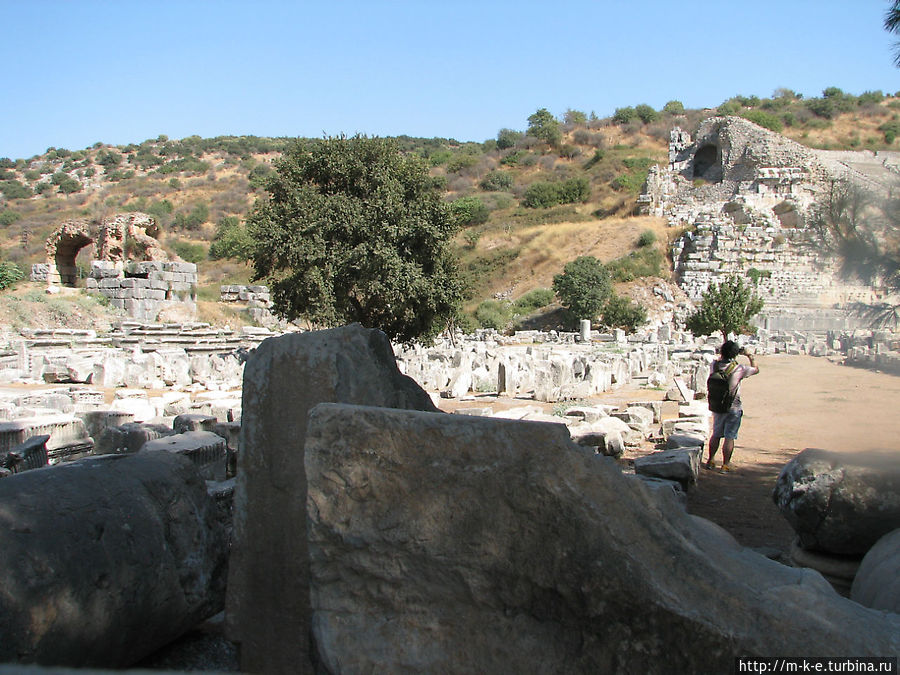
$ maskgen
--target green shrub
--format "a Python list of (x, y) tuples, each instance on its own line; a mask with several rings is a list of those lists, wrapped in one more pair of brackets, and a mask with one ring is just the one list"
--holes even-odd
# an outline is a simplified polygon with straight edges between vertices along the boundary
[(536, 182), (529, 186), (525, 192), (522, 203), (526, 208), (546, 208), (560, 204), (584, 202), (590, 198), (590, 183), (586, 177), (581, 176), (569, 179), (565, 181), (553, 183), (547, 182)]
[(202, 202), (197, 204), (188, 212), (181, 211), (175, 215), (174, 225), (180, 228), (190, 230), (196, 230), (209, 219), (209, 210), (206, 204)]
[(18, 213), (9, 209), (4, 209), (0, 214), (0, 227), (5, 227), (10, 225), (20, 219), (21, 215)]
[(546, 288), (537, 288), (530, 291), (519, 298), (513, 304), (513, 311), (517, 314), (527, 315), (536, 311), (553, 303), (555, 299), (555, 295), (552, 289)]
[(733, 101), (729, 100), (718, 106), (717, 111), (718, 114), (724, 116), (733, 115), (740, 111), (740, 105)]
[(7, 181), (0, 181), (0, 191), (7, 200), (30, 198), (33, 194), (32, 190), (17, 180), (9, 180)]
[(246, 229), (240, 222), (238, 218), (233, 216), (227, 216), (219, 220), (214, 238), (209, 248), (209, 258), (215, 260), (228, 258), (241, 261), (249, 260), (252, 253), (254, 243)]
[(541, 108), (528, 117), (528, 124), (527, 135), (532, 136), (553, 145), (558, 145), (562, 138), (562, 131), (558, 122), (546, 108)]
[(663, 110), (665, 112), (672, 115), (678, 115), (683, 114), (685, 109), (683, 103), (677, 100), (671, 100), (664, 105)]
[(185, 261), (193, 263), (198, 263), (207, 258), (207, 248), (202, 244), (182, 241), (178, 241), (172, 246), (175, 253)]
[(661, 275), (664, 259), (662, 254), (656, 247), (644, 247), (608, 263), (606, 267), (614, 280), (618, 282), (628, 282), (639, 278), (653, 276), (657, 277)]
[(635, 108), (629, 106), (627, 107), (619, 108), (615, 109), (612, 119), (616, 124), (626, 124), (635, 120), (638, 118)]
[(8, 261), (0, 261), (0, 290), (4, 290), (12, 287), (25, 276), (23, 272), (15, 263)]
[(513, 182), (513, 178), (511, 174), (505, 171), (499, 171), (495, 170), (489, 172), (482, 180), (479, 185), (484, 191), (508, 191), (512, 186)]
[(884, 134), (884, 140), (886, 144), (891, 145), (900, 133), (900, 120), (896, 119), (893, 119), (884, 123), (877, 128)]
[(494, 300), (485, 300), (475, 310), (475, 318), (482, 328), (492, 328), (498, 330), (503, 330), (509, 325), (510, 319), (509, 304)]
[(640, 234), (636, 245), (640, 248), (650, 246), (656, 242), (657, 238), (656, 234), (653, 230), (647, 229)]
[(604, 325), (611, 328), (620, 328), (632, 333), (639, 326), (646, 322), (647, 318), (645, 308), (629, 299), (622, 296), (614, 295), (608, 300), (601, 313), (601, 320)]
[(601, 149), (597, 149), (589, 160), (583, 165), (583, 169), (587, 170), (591, 168), (599, 162), (603, 160), (605, 156), (605, 152)]
[(507, 128), (503, 128), (498, 132), (496, 141), (497, 145), (497, 148), (501, 150), (513, 147), (518, 141), (524, 137), (524, 133)]
[(761, 270), (752, 267), (747, 270), (746, 276), (751, 279), (754, 285), (758, 286), (761, 279), (766, 279), (771, 277), (771, 271), (767, 270)]
[(517, 165), (520, 161), (526, 154), (523, 150), (518, 150), (508, 154), (500, 160), (501, 165), (513, 166)]
[(651, 123), (659, 119), (659, 114), (649, 104), (640, 104), (634, 107), (635, 115), (645, 124)]
[(490, 215), (490, 211), (480, 198), (472, 196), (466, 196), (453, 201), (450, 205), (450, 209), (460, 226), (469, 226), (482, 224), (486, 222)]
[(751, 110), (743, 113), (742, 117), (764, 128), (780, 133), (783, 129), (783, 121), (777, 116), (762, 110)]
[(465, 169), (473, 167), (478, 164), (479, 160), (477, 156), (466, 153), (460, 153), (453, 156), (453, 157), (447, 164), (447, 171), (451, 173), (457, 173)]

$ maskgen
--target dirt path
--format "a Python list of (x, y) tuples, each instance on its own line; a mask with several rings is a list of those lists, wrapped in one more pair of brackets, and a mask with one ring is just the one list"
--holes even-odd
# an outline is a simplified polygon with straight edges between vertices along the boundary
[(688, 511), (717, 522), (745, 546), (770, 547), (786, 552), (793, 537), (793, 532), (772, 502), (771, 493), (782, 466), (804, 448), (813, 447), (845, 451), (860, 451), (879, 448), (895, 450), (900, 462), (900, 445), (894, 425), (900, 399), (900, 377), (838, 365), (826, 359), (803, 356), (772, 355), (758, 357), (760, 373), (742, 384), (745, 413), (733, 461), (735, 472), (727, 475), (703, 470), (700, 481), (688, 498)]
[[(900, 444), (894, 424), (900, 408), (900, 377), (839, 365), (826, 359), (806, 356), (770, 355), (756, 358), (761, 372), (741, 385), (745, 413), (733, 460), (734, 472), (727, 474), (702, 470), (697, 486), (688, 493), (688, 512), (710, 519), (723, 527), (745, 546), (777, 549), (786, 554), (795, 535), (772, 501), (771, 494), (782, 467), (804, 448), (813, 447), (845, 451), (860, 451), (879, 448), (896, 450), (900, 462)], [(480, 396), (469, 402), (441, 401), (441, 409), (488, 406), (496, 410), (516, 406), (535, 406), (550, 412), (552, 406), (528, 400)], [(660, 391), (621, 389), (604, 394), (591, 401), (620, 405), (628, 401), (658, 399), (664, 394)], [(626, 453), (626, 457), (653, 451), (649, 445), (640, 452)], [(665, 408), (674, 412), (676, 404), (667, 404)]]

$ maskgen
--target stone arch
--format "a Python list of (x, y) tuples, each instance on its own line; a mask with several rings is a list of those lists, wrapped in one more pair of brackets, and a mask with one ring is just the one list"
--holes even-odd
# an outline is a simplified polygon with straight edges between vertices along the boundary
[(74, 221), (63, 224), (47, 241), (46, 246), (48, 265), (48, 282), (71, 287), (75, 287), (77, 280), (76, 258), (80, 250), (89, 245), (96, 247), (96, 236), (89, 224), (82, 221)]
[(706, 143), (699, 147), (694, 155), (693, 162), (693, 177), (717, 182), (721, 180), (721, 170), (719, 166), (719, 150), (718, 146), (712, 143)]
[(783, 201), (773, 207), (773, 212), (783, 228), (796, 228), (802, 226), (802, 217), (795, 204), (789, 201)]

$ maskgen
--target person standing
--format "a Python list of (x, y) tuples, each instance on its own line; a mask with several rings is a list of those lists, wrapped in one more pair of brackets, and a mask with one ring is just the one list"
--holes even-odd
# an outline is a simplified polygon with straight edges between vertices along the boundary
[[(743, 412), (740, 394), (740, 386), (743, 379), (759, 373), (759, 369), (756, 365), (753, 353), (739, 347), (734, 341), (728, 340), (723, 343), (720, 349), (720, 359), (714, 362), (712, 368), (712, 374), (721, 373), (727, 377), (728, 396), (731, 401), (725, 412), (713, 412), (713, 432), (710, 440), (708, 460), (704, 466), (708, 469), (715, 469), (715, 458), (723, 438), (723, 463), (721, 468), (723, 472), (731, 471), (731, 462), (735, 442), (741, 424)], [(737, 364), (737, 357), (741, 354), (746, 355), (749, 361), (749, 366)]]

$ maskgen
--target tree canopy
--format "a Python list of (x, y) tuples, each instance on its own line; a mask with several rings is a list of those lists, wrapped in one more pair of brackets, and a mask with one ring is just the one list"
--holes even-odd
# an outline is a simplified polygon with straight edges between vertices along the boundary
[(751, 319), (762, 310), (763, 301), (754, 294), (752, 286), (744, 283), (743, 277), (731, 275), (716, 285), (711, 285), (703, 295), (701, 305), (698, 310), (687, 318), (686, 327), (696, 336), (710, 334), (719, 330), (723, 336), (723, 340), (727, 340), (729, 332), (736, 334), (754, 332), (750, 324)]
[(457, 264), (448, 244), (457, 226), (420, 159), (402, 154), (392, 140), (362, 136), (340, 137), (297, 143), (276, 163), (276, 172), (267, 183), (268, 195), (257, 200), (246, 223), (254, 243), (252, 257), (255, 279), (267, 279), (276, 312), (291, 321), (302, 317), (327, 328), (352, 322), (383, 330), (389, 337), (406, 342), (434, 337), (456, 315), (462, 298)]
[(561, 304), (577, 319), (594, 319), (600, 312), (612, 294), (612, 285), (609, 272), (601, 262), (592, 256), (581, 256), (565, 265), (563, 273), (555, 276), (553, 280), (553, 289), (560, 299)]
[(545, 108), (540, 108), (528, 118), (528, 125), (527, 134), (553, 145), (559, 144), (562, 139), (562, 132), (559, 123), (551, 113)]

